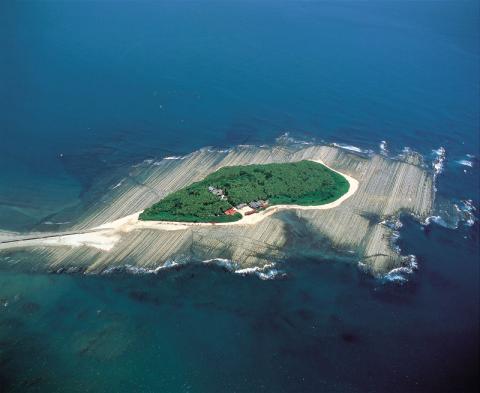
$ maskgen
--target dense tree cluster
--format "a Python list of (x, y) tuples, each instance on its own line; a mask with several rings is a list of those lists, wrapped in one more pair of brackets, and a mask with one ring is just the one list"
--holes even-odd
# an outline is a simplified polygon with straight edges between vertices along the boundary
[[(139, 219), (150, 220), (204, 222), (224, 222), (235, 221), (241, 218), (240, 214), (229, 216), (225, 215), (224, 211), (241, 203), (247, 203), (257, 200), (268, 200), (270, 205), (283, 204), (318, 205), (328, 203), (336, 199), (348, 191), (349, 184), (344, 177), (332, 171), (323, 165), (315, 162), (305, 160), (294, 163), (288, 163), (224, 167), (200, 181), (169, 195), (142, 213)], [(227, 199), (222, 199), (208, 191), (209, 185), (223, 191)]]
[(242, 216), (225, 216), (223, 212), (233, 206), (226, 200), (222, 200), (217, 196), (208, 191), (208, 185), (201, 181), (193, 184), (169, 195), (143, 212), (140, 217), (141, 219), (148, 220), (175, 221), (194, 222), (208, 222), (212, 221), (219, 222), (225, 222), (238, 220)]

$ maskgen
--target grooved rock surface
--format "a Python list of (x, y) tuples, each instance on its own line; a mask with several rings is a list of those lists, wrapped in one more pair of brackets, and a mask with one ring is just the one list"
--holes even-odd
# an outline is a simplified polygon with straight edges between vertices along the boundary
[[(279, 146), (264, 148), (241, 146), (229, 151), (199, 150), (181, 159), (147, 163), (132, 167), (129, 174), (120, 185), (90, 206), (78, 222), (68, 233), (96, 233), (90, 229), (142, 210), (172, 192), (202, 178), (223, 166), (297, 161), (305, 159), (321, 160), (330, 167), (354, 178), (359, 182), (358, 190), (338, 207), (325, 210), (291, 210), (313, 231), (317, 231), (327, 238), (336, 249), (356, 250), (366, 269), (375, 275), (382, 275), (407, 262), (391, 246), (392, 230), (381, 222), (405, 211), (420, 219), (427, 217), (433, 208), (434, 192), (433, 176), (421, 165), (421, 161), (413, 154), (400, 161), (377, 155), (363, 157), (335, 147), (320, 145), (311, 145), (300, 148), (290, 148)], [(168, 261), (191, 257), (203, 259), (224, 258), (234, 261), (242, 268), (260, 266), (285, 257), (285, 247), (290, 235), (280, 214), (276, 213), (253, 225), (219, 226), (195, 226), (173, 230), (143, 228), (119, 234), (112, 247), (104, 250), (87, 245), (66, 246), (44, 238), (47, 234), (16, 235), (17, 241), (0, 243), (0, 252), (6, 253), (19, 248), (34, 252), (48, 269), (66, 269), (77, 267), (90, 272), (100, 272), (113, 267), (128, 265), (152, 270)], [(15, 240), (15, 236), (9, 233), (8, 240)], [(105, 243), (112, 240), (107, 233)], [(55, 239), (56, 233), (48, 233)]]

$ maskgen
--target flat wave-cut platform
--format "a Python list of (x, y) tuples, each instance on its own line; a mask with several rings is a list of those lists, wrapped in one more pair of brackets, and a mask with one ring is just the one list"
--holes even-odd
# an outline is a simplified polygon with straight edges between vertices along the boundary
[[(333, 146), (311, 145), (301, 148), (279, 146), (267, 147), (242, 146), (226, 151), (202, 149), (186, 156), (181, 160), (169, 160), (133, 167), (127, 180), (90, 207), (78, 223), (67, 232), (12, 235), (0, 240), (0, 253), (11, 253), (18, 249), (27, 250), (36, 256), (48, 270), (64, 270), (75, 269), (95, 273), (117, 266), (127, 265), (151, 269), (161, 266), (167, 261), (189, 258), (206, 259), (224, 258), (235, 261), (242, 269), (260, 266), (285, 257), (285, 248), (289, 236), (287, 225), (277, 212), (283, 209), (289, 209), (306, 222), (311, 230), (320, 232), (339, 250), (358, 250), (362, 263), (372, 274), (380, 276), (407, 262), (391, 245), (392, 229), (382, 224), (384, 220), (398, 216), (402, 211), (422, 220), (431, 214), (434, 197), (433, 176), (421, 164), (421, 160), (413, 153), (402, 160), (393, 160), (380, 155), (364, 157)], [(292, 162), (306, 159), (319, 161), (344, 175), (350, 183), (350, 190), (346, 195), (331, 204), (309, 208), (294, 206), (275, 206), (262, 213), (226, 225), (216, 224), (191, 225), (182, 223), (138, 222), (138, 213), (164, 196), (204, 177), (224, 166)]]

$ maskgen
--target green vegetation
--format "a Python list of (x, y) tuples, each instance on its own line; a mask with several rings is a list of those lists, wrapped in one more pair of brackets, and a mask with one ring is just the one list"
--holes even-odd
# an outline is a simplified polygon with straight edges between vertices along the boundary
[[(227, 215), (223, 212), (241, 203), (247, 203), (258, 200), (268, 200), (269, 205), (287, 204), (308, 205), (320, 205), (332, 202), (347, 192), (349, 188), (349, 183), (344, 177), (321, 164), (305, 160), (300, 162), (290, 163), (240, 166), (224, 167), (209, 175), (203, 180), (192, 184), (169, 195), (140, 214), (140, 220), (196, 222), (229, 222), (241, 219), (241, 214)], [(224, 191), (225, 200), (215, 195), (208, 190), (209, 185)]]

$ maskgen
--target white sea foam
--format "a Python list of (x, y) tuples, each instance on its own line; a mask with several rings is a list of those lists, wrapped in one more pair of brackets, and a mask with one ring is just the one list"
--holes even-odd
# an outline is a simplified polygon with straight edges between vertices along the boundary
[(285, 273), (276, 269), (271, 269), (265, 272), (258, 272), (257, 275), (260, 279), (265, 280), (271, 280), (277, 278), (278, 276), (285, 277), (286, 275)]
[(396, 159), (402, 160), (403, 159), (409, 154), (413, 151), (412, 150), (410, 147), (406, 146), (402, 148), (402, 150), (396, 157)]
[(374, 152), (372, 150), (368, 149), (362, 149), (358, 147), (357, 146), (334, 142), (334, 143), (331, 144), (332, 146), (346, 150), (353, 152), (358, 153), (369, 155), (372, 155)]
[(434, 158), (432, 162), (432, 166), (434, 173), (434, 177), (435, 177), (440, 174), (444, 171), (444, 166), (446, 158), (446, 151), (444, 147), (441, 147), (437, 149), (432, 151)]
[(225, 268), (230, 271), (235, 271), (235, 270), (238, 266), (239, 265), (235, 262), (231, 260), (223, 258), (212, 258), (201, 262), (208, 264), (213, 264), (224, 267)]
[(422, 224), (426, 226), (432, 224), (436, 224), (451, 229), (458, 229), (463, 222), (467, 226), (472, 226), (479, 219), (476, 215), (476, 208), (472, 200), (461, 200), (453, 201), (439, 198), (436, 201), (434, 214), (426, 218)]
[(467, 226), (472, 226), (476, 222), (478, 218), (475, 216), (476, 208), (474, 205), (472, 200), (461, 200), (458, 204), (454, 204), (455, 209), (456, 209), (460, 216), (460, 220), (465, 222)]
[(284, 275), (284, 273), (276, 269), (274, 263), (270, 263), (261, 267), (255, 266), (257, 267), (246, 268), (235, 270), (234, 273), (244, 275), (254, 274), (258, 277), (263, 280), (270, 280), (275, 278), (279, 275)]
[(153, 159), (146, 159), (142, 161), (142, 162), (138, 164), (132, 165), (132, 167), (137, 167), (143, 165), (150, 165), (157, 166), (162, 165), (164, 159), (165, 160), (182, 160), (186, 158), (188, 156), (167, 156), (158, 161), (157, 161)]
[(461, 160), (455, 161), (459, 164), (464, 166), (473, 167), (473, 165), (474, 165), (472, 161), (463, 159)]
[[(408, 275), (411, 275), (414, 271), (418, 269), (418, 264), (415, 255), (411, 255), (401, 256), (402, 263), (402, 267), (395, 268), (383, 276), (383, 281), (390, 282), (394, 281), (399, 282), (404, 282), (408, 281)], [(401, 253), (401, 249), (397, 242), (400, 237), (399, 229), (400, 229), (404, 226), (398, 217), (394, 217), (387, 220), (385, 220), (380, 223), (393, 230), (390, 236), (390, 246), (399, 256)]]
[(314, 143), (314, 141), (303, 140), (301, 139), (297, 139), (291, 136), (289, 132), (285, 132), (285, 133), (276, 138), (276, 143), (282, 145), (310, 145)]
[(72, 223), (70, 221), (66, 222), (57, 222), (47, 221), (42, 224), (49, 225), (64, 225)]
[[(212, 259), (204, 260), (203, 263), (210, 264), (214, 264), (218, 266), (222, 266), (230, 272), (242, 275), (248, 275), (253, 274), (263, 280), (270, 280), (275, 278), (280, 275), (284, 276), (284, 273), (274, 268), (275, 264), (273, 263), (267, 264), (262, 267), (255, 267), (239, 269), (239, 264), (229, 259), (219, 258), (214, 258)], [(185, 261), (181, 261), (167, 260), (164, 264), (153, 268), (141, 267), (128, 264), (119, 266), (115, 266), (105, 269), (101, 274), (110, 274), (118, 272), (124, 272), (143, 275), (148, 274), (158, 274), (160, 271), (182, 265), (186, 263)]]
[(383, 156), (388, 156), (389, 150), (388, 152), (387, 142), (384, 140), (382, 140), (379, 145), (380, 150), (380, 154), (385, 155)]
[(414, 255), (409, 255), (402, 258), (404, 262), (404, 266), (399, 267), (393, 269), (383, 276), (383, 280), (387, 282), (396, 282), (403, 283), (408, 281), (408, 276), (412, 274), (416, 270), (418, 269), (418, 264)]
[(399, 218), (397, 217), (392, 217), (394, 218), (387, 219), (380, 222), (380, 224), (384, 225), (392, 229), (397, 230), (403, 227), (403, 225)]
[(122, 179), (121, 181), (114, 186), (113, 185), (112, 190), (117, 188), (121, 186), (123, 183), (125, 179)]
[(231, 260), (222, 258), (214, 258), (212, 259), (204, 260), (203, 263), (214, 264), (226, 268), (227, 270), (236, 274), (245, 275), (249, 275), (253, 274), (263, 280), (268, 280), (273, 279), (280, 275), (284, 276), (284, 273), (276, 269), (274, 263), (265, 264), (264, 266), (260, 267), (258, 266), (246, 268), (242, 268), (235, 262)]
[(331, 144), (336, 147), (351, 151), (361, 153), (363, 153), (363, 150), (355, 146), (351, 145), (335, 143)]
[(400, 235), (399, 229), (400, 229), (404, 226), (398, 217), (393, 217), (393, 218), (386, 220), (382, 220), (381, 224), (386, 226), (391, 229), (392, 229), (392, 232), (390, 236), (390, 245), (393, 250), (399, 254), (401, 253), (401, 249), (400, 248), (396, 243)]
[(162, 265), (158, 266), (154, 268), (149, 268), (136, 266), (127, 264), (120, 266), (114, 266), (104, 270), (101, 274), (109, 274), (117, 272), (121, 272), (124, 271), (133, 274), (156, 274), (162, 270), (172, 268), (181, 264), (177, 262), (172, 260), (168, 260)]
[(408, 281), (408, 279), (401, 273), (404, 273), (400, 270), (398, 270), (403, 268), (396, 268), (398, 269), (394, 269), (388, 273), (383, 277), (384, 280), (390, 282), (400, 282), (400, 283)]
[(448, 228), (450, 227), (446, 221), (441, 216), (437, 215), (433, 216), (430, 216), (425, 219), (423, 223), (420, 224), (429, 226), (432, 223)]
[(233, 150), (231, 148), (221, 149), (211, 148), (207, 148), (207, 151), (211, 153), (222, 153), (227, 154), (225, 153), (229, 153)]

